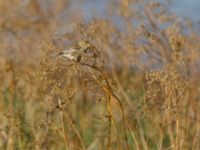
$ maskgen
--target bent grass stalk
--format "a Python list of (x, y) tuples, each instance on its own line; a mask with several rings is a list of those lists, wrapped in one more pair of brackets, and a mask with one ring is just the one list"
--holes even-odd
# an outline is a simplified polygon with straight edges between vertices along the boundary
[(65, 145), (65, 149), (68, 150), (69, 150), (69, 146), (68, 139), (66, 133), (64, 120), (63, 115), (63, 114), (62, 110), (63, 112), (62, 108), (62, 104), (60, 99), (59, 98), (58, 105), (59, 103), (60, 113), (60, 117), (62, 125), (63, 138), (64, 138)]
[[(93, 70), (96, 71), (100, 72), (103, 77), (104, 82), (106, 83), (106, 87), (102, 86), (101, 81), (98, 80), (96, 76), (95, 77), (93, 73), (90, 69), (89, 71), (90, 71), (94, 78), (97, 82), (101, 88), (105, 93), (106, 95), (110, 95), (113, 100), (116, 100), (118, 103), (120, 107), (122, 115), (123, 122), (123, 126), (125, 137), (126, 145), (126, 149), (129, 150), (128, 137), (127, 135), (126, 122), (124, 109), (120, 99), (114, 94), (110, 85), (106, 76), (102, 70), (94, 66), (87, 64), (83, 63), (79, 63), (80, 65), (88, 67)], [(108, 104), (108, 107), (110, 110), (109, 106), (110, 108), (110, 104)], [(109, 101), (106, 101), (110, 103), (110, 99)], [(110, 136), (110, 132), (109, 130), (109, 134)], [(110, 145), (108, 142), (108, 146)], [(112, 114), (111, 111), (110, 113)], [(110, 111), (109, 109), (108, 111)]]

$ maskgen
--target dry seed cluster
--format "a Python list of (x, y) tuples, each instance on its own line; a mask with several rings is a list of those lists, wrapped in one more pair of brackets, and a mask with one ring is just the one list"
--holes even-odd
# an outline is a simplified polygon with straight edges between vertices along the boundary
[(151, 108), (155, 106), (158, 108), (155, 108), (165, 113), (168, 112), (173, 112), (179, 111), (179, 104), (181, 103), (183, 96), (184, 98), (184, 93), (186, 88), (185, 83), (181, 78), (179, 74), (176, 70), (173, 65), (167, 65), (164, 70), (160, 71), (152, 71), (147, 73), (145, 78), (146, 78), (145, 96), (145, 100), (148, 106), (149, 104)]

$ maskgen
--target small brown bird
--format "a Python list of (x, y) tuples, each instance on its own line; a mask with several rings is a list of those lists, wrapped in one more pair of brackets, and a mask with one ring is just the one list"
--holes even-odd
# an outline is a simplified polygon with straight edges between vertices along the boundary
[(81, 59), (82, 54), (87, 52), (88, 49), (92, 46), (89, 42), (85, 41), (80, 41), (77, 46), (73, 47), (72, 47), (68, 49), (63, 50), (60, 54), (64, 57), (68, 59), (74, 61), (78, 61), (78, 63)]

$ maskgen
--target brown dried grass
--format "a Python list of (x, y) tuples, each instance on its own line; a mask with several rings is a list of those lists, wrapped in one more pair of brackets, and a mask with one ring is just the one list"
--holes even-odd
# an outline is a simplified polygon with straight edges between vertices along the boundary
[[(113, 1), (109, 2), (108, 8), (117, 7), (109, 15), (117, 16), (123, 25), (120, 29), (109, 19), (95, 18), (89, 21), (81, 21), (81, 12), (70, 12), (71, 3), (64, 0), (50, 3), (45, 10), (38, 0), (28, 1), (27, 6), (19, 0), (0, 2), (0, 13), (5, 15), (0, 17), (0, 85), (1, 89), (0, 96), (0, 148), (9, 150), (38, 149), (96, 150), (152, 149), (182, 149), (200, 149), (199, 137), (200, 133), (200, 113), (199, 108), (200, 104), (199, 97), (200, 92), (199, 73), (199, 59), (200, 37), (192, 27), (190, 22), (180, 21), (167, 9), (167, 5), (153, 2), (124, 0), (119, 2)], [(84, 53), (80, 61), (71, 61), (58, 54), (64, 49), (75, 45), (82, 40), (90, 43), (92, 48), (88, 52)], [(67, 21), (62, 21), (59, 17), (66, 9), (68, 13)], [(139, 3), (143, 10), (135, 8)], [(59, 30), (65, 26), (65, 30)], [(133, 25), (133, 21), (138, 22)]]

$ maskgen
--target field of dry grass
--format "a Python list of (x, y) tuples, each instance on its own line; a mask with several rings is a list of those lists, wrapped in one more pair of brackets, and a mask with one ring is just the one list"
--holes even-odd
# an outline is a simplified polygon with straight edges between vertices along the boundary
[[(51, 1), (29, 0), (24, 1), (18, 0), (1, 0), (0, 5), (0, 149), (5, 150), (200, 150), (200, 83), (199, 79), (200, 71), (200, 37), (190, 20), (182, 20), (169, 10), (167, 2), (161, 4), (147, 0), (109, 0), (105, 16), (85, 19), (80, 8), (84, 1), (77, 2), (75, 8), (72, 1), (68, 0)], [(72, 47), (79, 50), (83, 49), (82, 53), (78, 53), (78, 57), (71, 59), (64, 57), (63, 50)]]

